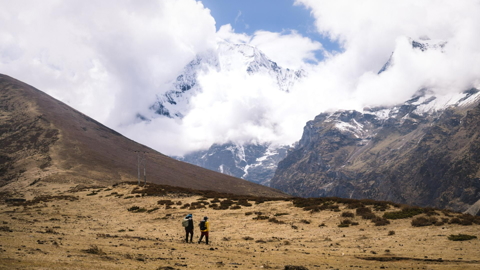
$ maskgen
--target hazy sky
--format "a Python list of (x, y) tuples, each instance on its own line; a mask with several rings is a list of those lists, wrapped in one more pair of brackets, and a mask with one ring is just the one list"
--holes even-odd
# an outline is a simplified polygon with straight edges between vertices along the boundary
[[(87, 1), (76, 0), (64, 1), (46, 0), (40, 1), (0, 0), (0, 73), (9, 75), (32, 85), (129, 137), (167, 154), (181, 154), (227, 140), (290, 143), (300, 139), (305, 123), (324, 111), (339, 109), (360, 109), (365, 106), (390, 105), (404, 101), (421, 88), (428, 88), (439, 94), (462, 91), (479, 85), (480, 65), (480, 2), (476, 0), (451, 1), (433, 0), (388, 1), (380, 0), (351, 1), (309, 0), (228, 0), (174, 0), (140, 1), (115, 0)], [(241, 73), (217, 74), (203, 74), (199, 81), (204, 91), (192, 101), (190, 113), (181, 121), (158, 117), (147, 123), (138, 121), (137, 114), (150, 115), (149, 108), (159, 95), (168, 90), (171, 82), (197, 54), (215, 49), (219, 40), (252, 44), (281, 66), (306, 71), (307, 76), (288, 93), (278, 92), (265, 77), (250, 78)], [(409, 39), (424, 40), (428, 37), (433, 42), (447, 42), (442, 50), (413, 50)], [(391, 56), (393, 65), (387, 72), (376, 74)]]

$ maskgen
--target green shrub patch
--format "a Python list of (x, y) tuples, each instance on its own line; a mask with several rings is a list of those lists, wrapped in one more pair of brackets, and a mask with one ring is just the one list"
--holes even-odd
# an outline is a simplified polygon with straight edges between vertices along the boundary
[(466, 241), (470, 240), (475, 239), (478, 237), (476, 236), (463, 234), (459, 234), (457, 235), (452, 235), (448, 236), (448, 239), (452, 241)]

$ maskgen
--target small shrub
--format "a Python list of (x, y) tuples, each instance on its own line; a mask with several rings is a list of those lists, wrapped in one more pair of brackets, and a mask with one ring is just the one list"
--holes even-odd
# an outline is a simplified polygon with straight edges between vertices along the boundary
[(146, 212), (151, 213), (159, 209), (160, 208), (156, 207), (152, 209), (150, 209)]
[(364, 204), (358, 201), (354, 201), (356, 202), (352, 202), (348, 204), (347, 203), (347, 207), (348, 209), (352, 209), (363, 208), (364, 206)]
[(159, 200), (157, 203), (160, 205), (165, 205), (167, 206), (175, 204), (173, 201), (169, 200)]
[(247, 241), (253, 240), (255, 239), (249, 236), (246, 236), (242, 238)]
[(9, 232), (13, 232), (13, 230), (12, 230), (7, 226), (1, 226), (0, 229), (0, 231)]
[(232, 210), (236, 210), (241, 209), (241, 206), (239, 205), (233, 205), (235, 206), (231, 206), (230, 209)]
[(300, 222), (306, 224), (310, 224), (311, 222), (311, 221), (303, 219), (301, 220), (300, 221)]
[(255, 220), (267, 220), (270, 218), (268, 216), (260, 215), (253, 218)]
[(344, 227), (348, 227), (351, 225), (349, 224), (339, 224), (338, 227), (342, 227), (340, 228)]
[(373, 213), (366, 213), (360, 216), (364, 219), (366, 219), (373, 220), (377, 218), (379, 218)]
[(363, 217), (364, 215), (372, 213), (371, 209), (367, 207), (360, 207), (362, 208), (357, 208), (356, 210), (356, 214), (357, 216), (361, 216)]
[(278, 213), (274, 214), (274, 216), (278, 216), (289, 215), (289, 213)]
[(461, 220), (457, 217), (452, 218), (449, 222), (449, 224), (461, 224)]
[(253, 214), (253, 212), (246, 212), (245, 215), (248, 216)]
[(141, 208), (137, 206), (133, 206), (128, 209), (127, 210), (131, 212), (134, 212), (138, 210), (139, 209)]
[(354, 213), (350, 212), (346, 211), (348, 212), (342, 212), (341, 216), (347, 218), (352, 218), (354, 217)]
[(430, 226), (434, 224), (438, 221), (435, 217), (428, 218), (424, 217), (420, 217), (416, 218), (411, 221), (411, 225), (415, 227), (428, 226)]
[(352, 221), (348, 219), (345, 219), (341, 221), (341, 224), (346, 224), (350, 225), (352, 222)]
[(447, 238), (450, 240), (453, 241), (465, 241), (475, 239), (478, 237), (476, 236), (463, 234), (460, 234), (456, 235), (451, 235)]
[(253, 205), (247, 201), (249, 200), (245, 199), (240, 199), (237, 204), (242, 206), (249, 207)]
[(390, 224), (390, 221), (387, 219), (379, 217), (376, 217), (372, 219), (372, 222), (374, 222), (375, 226), (385, 226)]
[(99, 246), (93, 245), (91, 245), (89, 249), (84, 250), (84, 252), (91, 254), (101, 255), (105, 255), (106, 253), (101, 250), (101, 249), (97, 247)]
[(283, 221), (281, 221), (277, 219), (274, 217), (271, 218), (270, 217), (268, 221), (273, 223), (280, 224), (285, 224), (285, 222)]
[(389, 237), (390, 236), (395, 235), (395, 231), (392, 230), (388, 232)]

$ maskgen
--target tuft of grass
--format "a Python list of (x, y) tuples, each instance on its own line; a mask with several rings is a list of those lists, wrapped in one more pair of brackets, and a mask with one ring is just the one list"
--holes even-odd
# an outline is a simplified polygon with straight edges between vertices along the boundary
[(134, 206), (130, 207), (129, 209), (126, 209), (130, 212), (138, 213), (147, 212), (147, 209), (138, 207), (139, 206)]
[(95, 245), (91, 245), (89, 249), (83, 250), (85, 252), (91, 254), (101, 255), (105, 255), (106, 253)]
[(463, 234), (459, 234), (457, 235), (452, 235), (448, 236), (448, 239), (452, 241), (466, 241), (470, 240), (475, 239), (478, 237), (476, 236)]
[(149, 213), (153, 212), (160, 209), (157, 207), (155, 207), (155, 208), (147, 210), (148, 214)]

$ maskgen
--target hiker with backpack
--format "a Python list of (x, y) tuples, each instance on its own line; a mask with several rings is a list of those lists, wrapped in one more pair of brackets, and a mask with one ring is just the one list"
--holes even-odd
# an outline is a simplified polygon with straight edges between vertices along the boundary
[(185, 242), (188, 243), (188, 240), (190, 234), (190, 243), (194, 242), (192, 241), (194, 232), (194, 227), (193, 218), (192, 214), (188, 214), (182, 221), (182, 225), (185, 229), (186, 234), (186, 238)]
[(208, 220), (208, 216), (207, 218), (206, 215), (202, 221), (200, 221), (199, 225), (201, 233), (200, 239), (199, 239), (198, 243), (200, 244), (204, 236), (205, 236), (206, 243), (208, 246), (209, 242), (209, 238), (210, 224)]

